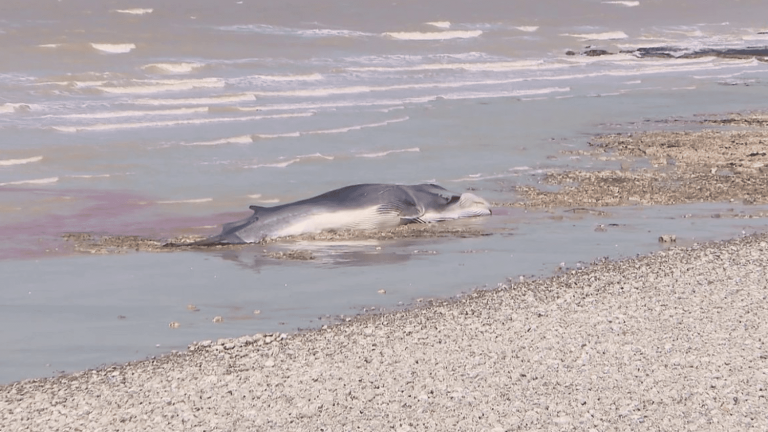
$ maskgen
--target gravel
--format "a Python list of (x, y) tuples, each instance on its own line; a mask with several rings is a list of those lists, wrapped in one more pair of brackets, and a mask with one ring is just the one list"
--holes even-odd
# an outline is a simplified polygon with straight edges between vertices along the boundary
[(768, 301), (768, 235), (755, 235), (724, 242), (668, 250), (624, 261), (607, 261), (547, 279), (505, 284), (494, 290), (478, 291), (455, 300), (435, 302), (402, 312), (360, 317), (346, 323), (298, 334), (265, 334), (192, 344), (186, 352), (49, 379), (29, 380), (0, 387), (0, 424), (3, 431), (126, 431), (130, 430), (239, 431), (455, 430), (472, 431), (539, 430), (702, 430), (768, 430)]
[[(591, 141), (592, 150), (567, 150), (562, 153), (574, 156), (588, 156), (600, 161), (619, 161), (622, 169), (595, 171), (573, 170), (549, 173), (540, 181), (547, 186), (543, 188), (524, 185), (515, 188), (524, 201), (494, 203), (500, 206), (514, 206), (532, 208), (587, 206), (648, 205), (666, 205), (701, 202), (737, 202), (747, 204), (763, 204), (768, 202), (765, 192), (768, 188), (768, 152), (765, 144), (768, 140), (768, 114), (756, 113), (748, 115), (733, 115), (724, 119), (707, 119), (694, 122), (697, 127), (716, 127), (698, 131), (670, 131), (660, 130), (596, 136)], [(638, 160), (650, 164), (649, 168), (631, 169)], [(722, 130), (722, 126), (729, 126), (731, 130)], [(557, 190), (552, 191), (552, 186), (558, 186)], [(672, 122), (669, 127), (678, 127)]]

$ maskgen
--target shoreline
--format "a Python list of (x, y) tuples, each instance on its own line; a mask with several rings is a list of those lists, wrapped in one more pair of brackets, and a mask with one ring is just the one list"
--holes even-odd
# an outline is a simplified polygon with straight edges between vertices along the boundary
[(108, 427), (114, 430), (313, 430), (359, 427), (366, 431), (392, 427), (397, 430), (455, 429), (500, 430), (539, 428), (612, 428), (620, 425), (672, 429), (710, 425), (719, 429), (767, 428), (768, 324), (761, 319), (768, 311), (768, 276), (768, 234), (757, 234), (736, 239), (671, 249), (631, 259), (607, 261), (562, 275), (471, 293), (458, 300), (438, 301), (426, 307), (356, 318), (351, 321), (293, 335), (261, 335), (194, 344), (190, 351), (53, 378), (27, 380), (0, 387), (0, 421), (10, 430), (92, 430)]
[[(768, 428), (768, 326), (759, 319), (768, 313), (768, 232), (733, 239), (671, 248), (637, 257), (596, 262), (584, 268), (529, 281), (508, 280), (497, 288), (474, 291), (461, 297), (416, 303), (403, 310), (357, 316), (349, 320), (291, 334), (275, 333), (192, 343), (186, 351), (49, 378), (35, 378), (0, 386), (0, 421), (11, 430), (287, 430), (359, 429), (364, 430), (507, 430), (632, 427), (677, 429), (707, 426), (720, 429)], [(550, 173), (542, 182), (563, 187), (559, 192), (530, 191), (528, 209), (678, 204), (694, 184), (703, 184), (701, 202), (731, 196), (753, 203), (764, 203), (765, 166), (745, 166), (743, 161), (762, 163), (766, 116), (702, 120), (752, 128), (744, 155), (715, 151), (733, 132), (647, 132), (598, 136), (596, 149), (583, 155), (622, 159), (622, 171)], [(89, 253), (162, 250), (158, 241), (129, 236), (104, 238), (81, 233), (69, 239)], [(468, 227), (445, 227), (383, 233), (391, 237), (479, 236), (485, 233)], [(326, 240), (357, 238), (357, 232), (316, 236)], [(669, 138), (704, 148), (664, 147)], [(641, 157), (649, 158), (653, 168), (630, 169)], [(311, 259), (289, 250), (276, 259)], [(720, 187), (724, 179), (747, 188)]]

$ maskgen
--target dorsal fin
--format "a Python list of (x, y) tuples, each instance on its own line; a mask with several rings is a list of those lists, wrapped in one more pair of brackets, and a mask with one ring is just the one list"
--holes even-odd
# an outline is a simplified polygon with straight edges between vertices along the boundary
[(261, 210), (263, 210), (266, 208), (264, 207), (255, 205), (251, 205), (250, 207), (249, 205), (249, 209), (253, 210), (256, 214), (257, 213)]

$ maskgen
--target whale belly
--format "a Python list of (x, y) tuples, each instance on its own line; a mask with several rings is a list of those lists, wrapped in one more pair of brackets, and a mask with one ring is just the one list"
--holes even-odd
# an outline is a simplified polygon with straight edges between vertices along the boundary
[(401, 222), (399, 213), (385, 208), (384, 206), (377, 205), (365, 208), (341, 210), (318, 211), (305, 215), (296, 217), (288, 224), (272, 233), (269, 237), (281, 237), (320, 232), (351, 229), (358, 230), (386, 229), (398, 226)]

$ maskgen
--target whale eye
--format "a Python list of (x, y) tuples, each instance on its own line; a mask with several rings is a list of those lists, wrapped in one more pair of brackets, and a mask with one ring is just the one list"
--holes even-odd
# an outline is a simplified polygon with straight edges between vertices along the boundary
[(461, 196), (453, 195), (449, 197), (446, 197), (447, 201), (447, 204), (453, 204), (459, 201)]

